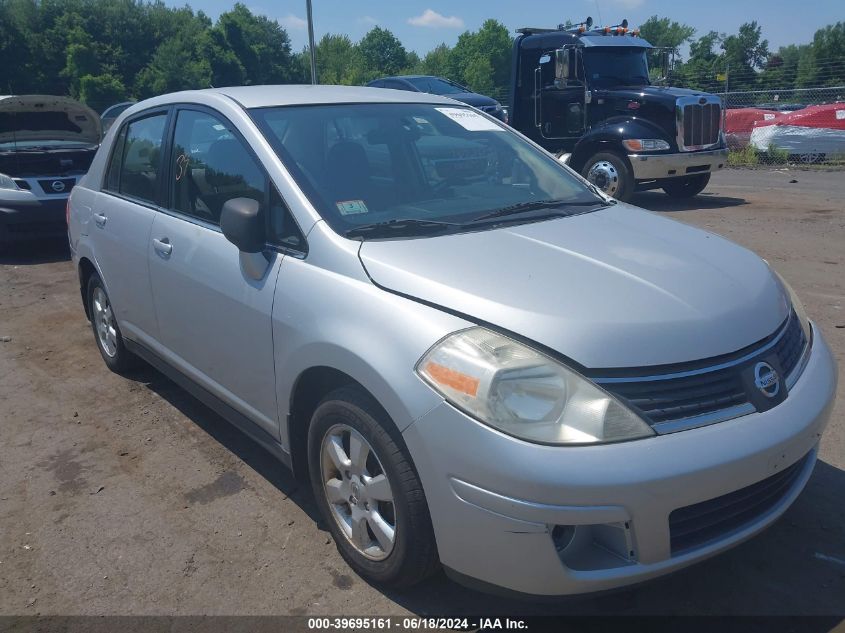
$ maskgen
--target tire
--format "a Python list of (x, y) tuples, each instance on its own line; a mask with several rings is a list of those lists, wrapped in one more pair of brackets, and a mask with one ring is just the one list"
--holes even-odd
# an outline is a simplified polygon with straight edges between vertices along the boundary
[(697, 175), (673, 179), (662, 186), (666, 194), (673, 198), (688, 198), (696, 196), (704, 190), (709, 182), (711, 173)]
[[(378, 403), (360, 388), (342, 387), (328, 394), (317, 407), (310, 422), (308, 434), (308, 459), (309, 473), (317, 505), (331, 532), (341, 556), (353, 570), (367, 581), (393, 587), (406, 587), (424, 580), (438, 569), (439, 563), (434, 535), (424, 491), (400, 435)], [(370, 450), (368, 458), (353, 461), (352, 456), (365, 454), (354, 450), (353, 442)], [(389, 529), (392, 524), (393, 541), (388, 543)]]
[(110, 370), (119, 374), (124, 374), (137, 367), (139, 363), (139, 358), (126, 349), (106, 291), (101, 279), (97, 273), (92, 273), (87, 283), (86, 290), (86, 299), (89, 311), (91, 325), (97, 347), (105, 363)]
[(626, 159), (622, 156), (614, 152), (599, 152), (586, 160), (581, 171), (582, 176), (594, 184), (605, 193), (621, 201), (628, 201), (634, 193), (635, 183), (631, 169)]

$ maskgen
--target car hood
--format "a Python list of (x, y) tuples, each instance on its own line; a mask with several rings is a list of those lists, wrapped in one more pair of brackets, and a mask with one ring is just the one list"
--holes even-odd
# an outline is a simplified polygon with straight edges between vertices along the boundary
[(0, 96), (0, 143), (43, 141), (71, 141), (94, 145), (99, 144), (101, 137), (101, 125), (99, 116), (91, 109), (78, 101), (65, 97), (42, 95), (23, 95), (19, 96)]
[(713, 234), (619, 203), (610, 208), (582, 215), (479, 232), (428, 238), (363, 242), (360, 251), (361, 262), (374, 282), (383, 287), (505, 329), (540, 343), (589, 368), (640, 367), (698, 360), (736, 351), (773, 333), (790, 311), (787, 297), (764, 261), (751, 252)]

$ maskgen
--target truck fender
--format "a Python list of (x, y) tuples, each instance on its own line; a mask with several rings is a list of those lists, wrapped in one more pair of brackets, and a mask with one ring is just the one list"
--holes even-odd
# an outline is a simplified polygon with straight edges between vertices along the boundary
[(587, 132), (576, 144), (572, 151), (572, 156), (569, 161), (569, 165), (579, 171), (590, 156), (602, 151), (615, 151), (625, 156), (627, 152), (621, 144), (623, 139), (640, 138), (657, 138), (666, 140), (664, 131), (659, 126), (648, 120), (624, 116), (615, 116), (607, 119), (590, 128)]

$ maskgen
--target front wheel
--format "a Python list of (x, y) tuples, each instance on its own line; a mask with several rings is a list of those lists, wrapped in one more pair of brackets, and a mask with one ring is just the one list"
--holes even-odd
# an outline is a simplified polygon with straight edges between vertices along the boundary
[(667, 182), (663, 186), (665, 193), (671, 197), (676, 198), (690, 198), (702, 192), (710, 181), (710, 173), (696, 175), (673, 179)]
[(588, 159), (581, 170), (581, 174), (604, 193), (621, 201), (628, 201), (634, 192), (635, 182), (632, 172), (626, 159), (614, 152), (599, 152)]
[(312, 418), (308, 435), (308, 461), (310, 477), (317, 504), (328, 525), (340, 553), (353, 570), (367, 580), (396, 587), (412, 585), (426, 578), (437, 569), (438, 559), (432, 526), (423, 489), (409, 456), (397, 433), (389, 433), (391, 422), (375, 401), (359, 388), (343, 387), (329, 394), (317, 408)]

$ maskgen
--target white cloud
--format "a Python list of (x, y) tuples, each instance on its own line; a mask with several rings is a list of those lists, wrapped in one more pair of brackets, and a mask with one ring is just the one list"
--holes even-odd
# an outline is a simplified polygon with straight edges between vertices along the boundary
[(307, 21), (293, 14), (288, 14), (287, 16), (280, 19), (279, 21), (282, 25), (288, 29), (293, 30), (303, 30), (307, 28)]
[(358, 18), (357, 21), (359, 24), (368, 25), (375, 25), (379, 22), (374, 17), (367, 15)]
[(430, 9), (426, 9), (421, 15), (407, 19), (407, 22), (414, 26), (437, 28), (463, 28), (464, 22), (461, 18), (454, 16), (446, 17)]

